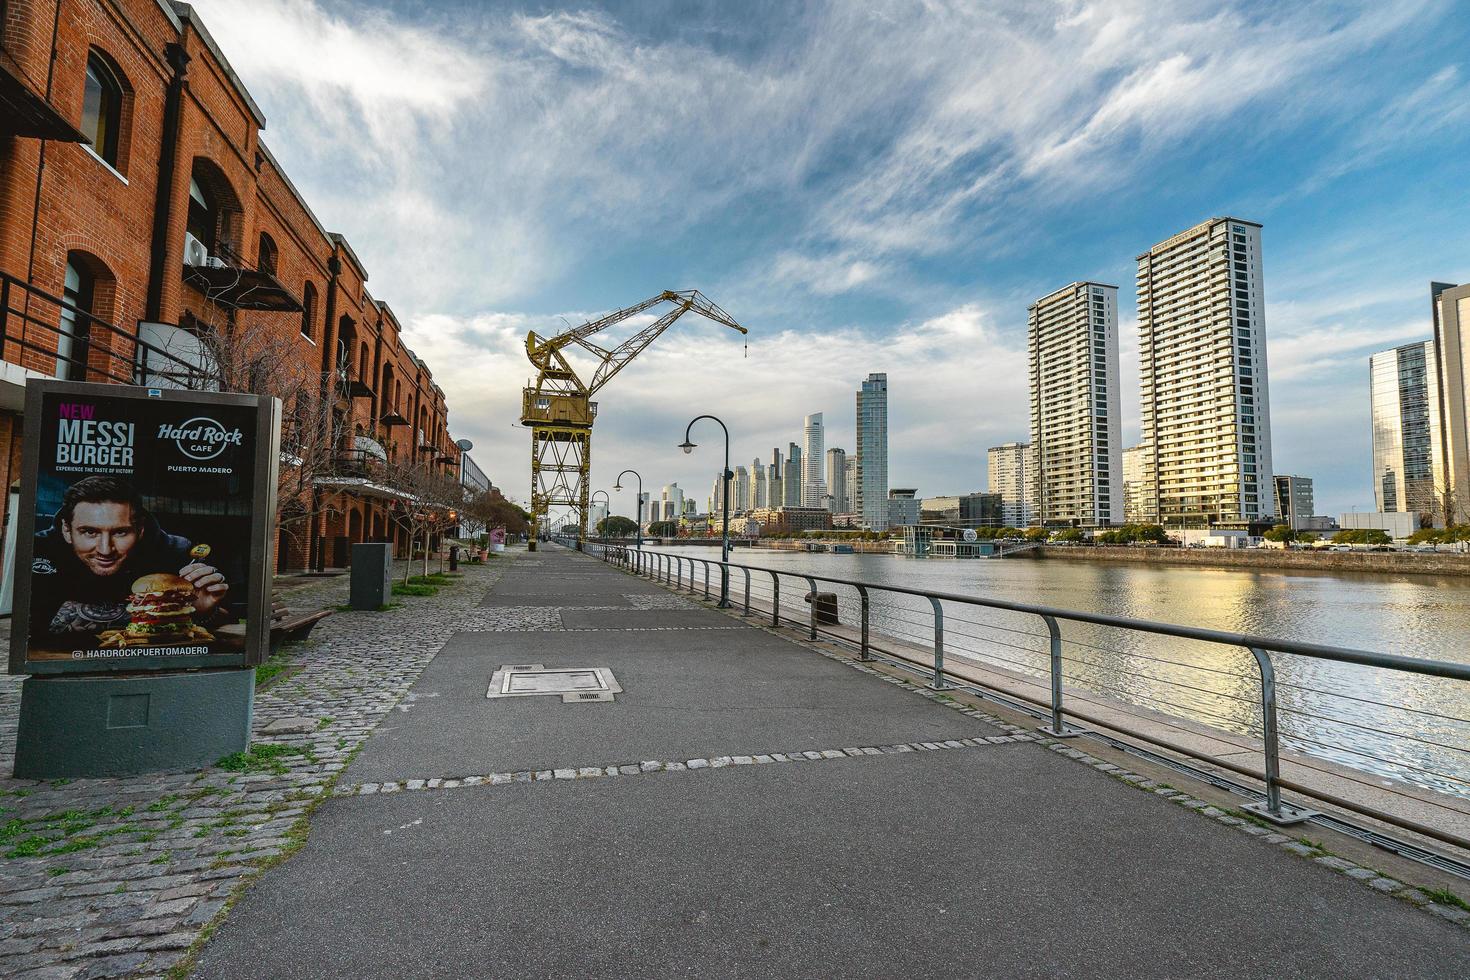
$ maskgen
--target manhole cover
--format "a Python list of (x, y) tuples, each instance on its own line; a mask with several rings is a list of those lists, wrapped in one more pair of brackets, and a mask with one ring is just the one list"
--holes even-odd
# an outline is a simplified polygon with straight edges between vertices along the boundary
[(583, 701), (611, 701), (614, 694), (622, 692), (609, 668), (584, 667), (548, 668), (540, 664), (504, 665), (492, 675), (486, 698), (498, 698), (546, 695), (560, 695), (565, 702), (573, 703)]

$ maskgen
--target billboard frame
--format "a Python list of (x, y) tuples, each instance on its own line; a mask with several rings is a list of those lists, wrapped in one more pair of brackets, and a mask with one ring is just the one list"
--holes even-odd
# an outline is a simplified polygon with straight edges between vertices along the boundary
[[(26, 384), (20, 499), (16, 530), (14, 601), (10, 636), (9, 673), (31, 675), (150, 673), (205, 668), (243, 668), (261, 664), (269, 657), (272, 572), (270, 557), (276, 512), (280, 445), (281, 403), (274, 396), (92, 383), (32, 378)], [(76, 660), (29, 660), (32, 577), (36, 528), (36, 501), (40, 469), (43, 398), (53, 394), (204, 406), (226, 406), (255, 409), (255, 444), (248, 568), (244, 579), (248, 589), (244, 649), (237, 654), (117, 657)]]

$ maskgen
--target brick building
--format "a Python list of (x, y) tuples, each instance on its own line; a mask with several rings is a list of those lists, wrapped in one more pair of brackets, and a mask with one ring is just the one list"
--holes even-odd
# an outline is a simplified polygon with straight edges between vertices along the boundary
[[(281, 468), (305, 474), (297, 500), (283, 498), (277, 568), (344, 566), (353, 541), (395, 541), (401, 554), (408, 545), (394, 515), (406, 497), (404, 475), (411, 468), (455, 476), (461, 455), (448, 433), (446, 402), (427, 365), (404, 345), (396, 316), (367, 290), (368, 273), (345, 239), (322, 225), (261, 140), (264, 116), (190, 5), (162, 0), (0, 0), (0, 448), (0, 478), (12, 490), (5, 503), (6, 528), (13, 526), (25, 380), (38, 377), (132, 384), (217, 387), (277, 394), (287, 403)], [(310, 373), (310, 385), (282, 388), (282, 363)], [(239, 354), (253, 344), (271, 351), (270, 359)], [(221, 361), (240, 359), (229, 372)]]

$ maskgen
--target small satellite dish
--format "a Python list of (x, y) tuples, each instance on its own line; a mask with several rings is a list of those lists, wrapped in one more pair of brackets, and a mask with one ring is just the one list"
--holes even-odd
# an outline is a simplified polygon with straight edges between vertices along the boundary
[(467, 439), (458, 439), (455, 444), (462, 452), (467, 452), (473, 449), (473, 443)]

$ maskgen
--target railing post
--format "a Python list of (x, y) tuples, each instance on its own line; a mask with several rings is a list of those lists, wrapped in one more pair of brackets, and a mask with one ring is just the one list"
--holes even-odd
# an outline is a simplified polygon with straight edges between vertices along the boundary
[(683, 587), (683, 556), (675, 556), (676, 571), (675, 590), (680, 591)]
[(780, 626), (779, 599), (779, 573), (774, 570), (769, 570), (773, 580), (773, 598), (772, 625), (776, 627)]
[(742, 568), (744, 575), (744, 608), (743, 615), (748, 616), (750, 612), (751, 577), (749, 568)]
[(710, 576), (709, 560), (700, 559), (704, 566), (704, 588), (703, 597), (707, 600), (710, 594), (709, 586)]
[(803, 576), (809, 584), (809, 591), (807, 599), (810, 608), (809, 613), (809, 640), (817, 640), (817, 586), (814, 578), (810, 576)]
[(1050, 642), (1051, 723), (1046, 726), (1039, 726), (1038, 730), (1055, 738), (1069, 738), (1080, 734), (1082, 730), (1068, 727), (1063, 721), (1063, 687), (1062, 642), (1060, 628), (1054, 617), (1043, 615), (1042, 617), (1048, 630)]
[(925, 685), (932, 690), (941, 691), (950, 689), (950, 685), (945, 683), (943, 673), (944, 651), (943, 628), (943, 615), (941, 602), (936, 598), (930, 597), (934, 618), (934, 635), (933, 678), (930, 684)]
[(861, 661), (868, 661), (872, 659), (869, 646), (869, 623), (870, 607), (868, 591), (865, 585), (856, 586), (860, 596), (861, 638), (860, 655)]
[(1291, 825), (1303, 822), (1316, 815), (1316, 811), (1282, 803), (1280, 794), (1279, 777), (1279, 737), (1276, 706), (1277, 701), (1274, 668), (1267, 651), (1252, 646), (1250, 650), (1257, 663), (1261, 677), (1263, 738), (1264, 746), (1266, 800), (1245, 805), (1243, 809), (1278, 825)]

